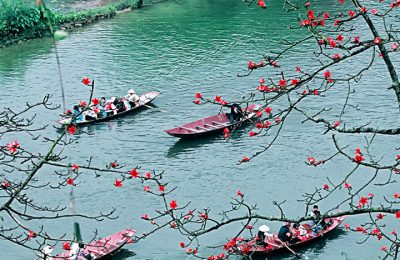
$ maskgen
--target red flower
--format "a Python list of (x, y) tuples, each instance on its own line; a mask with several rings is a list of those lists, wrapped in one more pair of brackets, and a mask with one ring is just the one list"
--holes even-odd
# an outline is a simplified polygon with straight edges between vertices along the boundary
[(346, 182), (344, 186), (346, 189), (351, 189), (352, 188), (351, 184)]
[(257, 3), (261, 8), (265, 9), (266, 8), (266, 4), (265, 4), (264, 0), (258, 0), (258, 3)]
[(400, 193), (397, 192), (393, 195), (394, 197), (396, 199), (400, 198)]
[(196, 99), (200, 99), (202, 97), (201, 94), (202, 93), (197, 92), (195, 96)]
[(147, 172), (145, 174), (145, 178), (148, 179), (152, 178), (151, 177), (151, 173)]
[(282, 88), (284, 88), (286, 86), (287, 82), (285, 79), (281, 79), (279, 82), (279, 86)]
[(119, 166), (120, 165), (116, 162), (113, 162), (109, 165), (113, 168), (115, 168)]
[(361, 154), (356, 154), (355, 158), (354, 156), (354, 161), (358, 163), (360, 163), (365, 160)]
[(82, 107), (86, 107), (87, 103), (84, 101), (80, 101), (80, 104), (78, 104)]
[(199, 103), (200, 105), (200, 99), (197, 99), (193, 101), (194, 103), (198, 105)]
[(377, 15), (378, 12), (377, 9), (376, 10), (375, 8), (371, 10), (371, 13), (375, 15)]
[(10, 186), (9, 182), (8, 182), (4, 180), (3, 180), (1, 184), (1, 187), (4, 189), (10, 187)]
[(350, 10), (349, 12), (349, 16), (352, 17), (354, 17), (355, 13), (353, 10)]
[(387, 249), (387, 247), (386, 246), (382, 246), (381, 249), (382, 251), (386, 251)]
[(397, 234), (395, 230), (394, 229), (391, 233), (391, 234), (396, 236)]
[(66, 181), (67, 184), (69, 185), (73, 185), (74, 184), (74, 180), (72, 178), (68, 178)]
[(276, 117), (274, 121), (277, 123), (280, 123), (281, 121), (282, 120), (278, 117), (277, 119)]
[(335, 54), (331, 57), (336, 60), (339, 59), (340, 59), (340, 55), (339, 54)]
[(180, 246), (183, 248), (186, 246), (184, 242), (180, 242)]
[(29, 234), (27, 238), (29, 240), (32, 238), (36, 238), (37, 234), (31, 230), (30, 229)]
[(383, 219), (384, 217), (384, 215), (380, 213), (379, 214), (378, 213), (376, 217), (378, 218), (376, 219)]
[(266, 121), (265, 121), (264, 125), (263, 123), (263, 128), (268, 128), (271, 124), (268, 120)]
[(67, 128), (68, 132), (72, 135), (76, 132), (77, 128), (76, 129), (75, 125), (71, 125), (71, 126)]
[(245, 227), (250, 230), (253, 228), (252, 225), (250, 225), (250, 224)]
[(315, 15), (313, 11), (310, 9), (307, 11), (308, 18), (311, 20), (314, 20), (315, 19)]
[(334, 22), (334, 26), (339, 26), (341, 22), (339, 19), (336, 19)]
[(246, 156), (245, 155), (242, 159), (242, 162), (247, 162), (251, 159), (249, 158)]
[(331, 77), (331, 72), (328, 70), (324, 72), (324, 77), (327, 79)]
[(177, 226), (176, 222), (171, 222), (170, 224), (170, 228), (174, 228), (173, 229), (177, 227)]
[(328, 12), (325, 12), (323, 15), (324, 19), (329, 19), (330, 17)]
[(329, 190), (329, 185), (328, 184), (324, 184), (323, 189), (328, 190)]
[(202, 212), (201, 211), (199, 215), (201, 219), (206, 220), (208, 219), (208, 215)]
[(251, 131), (249, 134), (250, 138), (251, 137), (255, 136), (259, 133)]
[(375, 45), (376, 44), (380, 44), (381, 42), (381, 38), (380, 37), (376, 37), (374, 40)]
[(330, 47), (335, 48), (337, 45), (336, 41), (332, 40), (329, 42), (330, 46)]
[(264, 84), (265, 83), (265, 79), (264, 78), (260, 78), (259, 82), (260, 84)]
[(149, 219), (149, 216), (147, 214), (143, 214), (141, 217), (142, 219), (147, 220)]
[(262, 116), (262, 110), (261, 112), (260, 110), (256, 112), (255, 115), (258, 119), (259, 118)]
[(224, 133), (224, 137), (227, 139), (230, 138), (230, 132), (228, 128), (224, 128), (223, 133)]
[(352, 42), (357, 43), (361, 42), (360, 41), (360, 40), (359, 36), (354, 36), (354, 41)]
[(293, 85), (293, 86), (298, 84), (300, 81), (299, 79), (292, 79), (291, 81), (291, 85)]
[(99, 104), (99, 100), (96, 98), (95, 97), (92, 101), (93, 106), (97, 106), (95, 105)]
[(339, 0), (340, 3), (344, 3), (344, 0)]
[(164, 193), (165, 191), (165, 186), (163, 185), (159, 185), (159, 188), (158, 188), (160, 192)]
[(237, 196), (242, 197), (243, 199), (244, 195), (239, 189), (237, 192)]
[(170, 203), (170, 208), (172, 209), (176, 209), (178, 205), (177, 204), (176, 200), (172, 200)]
[(139, 173), (136, 169), (136, 168), (130, 171), (131, 178), (132, 177), (133, 178), (137, 178), (139, 175)]
[(344, 40), (343, 34), (342, 36), (341, 34), (337, 36), (336, 39), (336, 40), (340, 41), (340, 42)]
[(79, 167), (77, 164), (72, 164), (72, 166), (71, 166), (73, 171), (75, 172), (78, 171)]
[(333, 128), (339, 127), (338, 126), (342, 123), (340, 121), (336, 121), (330, 126)]
[(343, 225), (345, 226), (345, 227), (347, 231), (350, 227), (350, 225), (348, 224)]
[(118, 187), (122, 187), (122, 180), (120, 180), (116, 179), (114, 185), (114, 186)]
[(300, 66), (296, 66), (296, 72), (300, 72), (301, 70)]
[(374, 196), (374, 194), (370, 193), (368, 193), (368, 198), (373, 198)]
[(223, 100), (222, 101), (221, 99), (220, 104), (223, 106), (227, 104), (227, 101)]
[(314, 94), (312, 95), (319, 95), (319, 91), (316, 89), (315, 90), (314, 89), (312, 93)]
[(92, 82), (91, 81), (89, 78), (85, 77), (86, 78), (83, 78), (81, 82), (86, 85), (88, 85)]
[(214, 102), (221, 102), (221, 96), (216, 96), (214, 100), (216, 101)]
[(68, 242), (64, 242), (63, 245), (63, 249), (68, 251), (72, 248), (70, 248), (70, 243)]
[(366, 197), (362, 197), (359, 202), (363, 207), (365, 204), (368, 204), (368, 199)]
[(396, 218), (400, 218), (400, 211), (397, 211), (395, 214)]
[(150, 186), (144, 186), (143, 190), (147, 192), (151, 191), (150, 190)]

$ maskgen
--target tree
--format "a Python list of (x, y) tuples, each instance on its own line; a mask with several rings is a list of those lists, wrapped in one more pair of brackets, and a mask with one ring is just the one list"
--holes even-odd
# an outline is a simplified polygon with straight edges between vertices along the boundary
[[(284, 7), (287, 12), (298, 12), (298, 19), (289, 30), (297, 30), (302, 37), (305, 30), (307, 35), (299, 39), (282, 39), (282, 51), (264, 54), (261, 62), (248, 61), (248, 72), (240, 77), (249, 76), (256, 70), (264, 69), (267, 77), (261, 78), (255, 90), (242, 99), (241, 104), (260, 103), (264, 106), (257, 112), (253, 127), (249, 134), (253, 138), (259, 138), (260, 146), (257, 152), (244, 156), (238, 163), (258, 163), (257, 158), (263, 155), (279, 142), (279, 138), (285, 130), (285, 123), (301, 116), (301, 124), (315, 124), (322, 136), (330, 135), (333, 148), (332, 154), (322, 159), (316, 159), (317, 155), (310, 155), (305, 162), (311, 167), (333, 167), (337, 164), (351, 165), (349, 172), (327, 178), (326, 182), (304, 194), (295, 194), (290, 198), (282, 198), (283, 202), (272, 201), (280, 214), (273, 216), (258, 214), (256, 205), (246, 201), (244, 193), (238, 191), (229, 208), (221, 212), (219, 217), (212, 214), (214, 210), (207, 208), (202, 211), (176, 209), (176, 201), (172, 201), (174, 206), (165, 204), (165, 211), (171, 219), (170, 225), (178, 230), (187, 240), (180, 245), (190, 254), (197, 254), (200, 249), (199, 238), (229, 226), (236, 231), (234, 236), (229, 238), (217, 254), (207, 259), (225, 259), (231, 254), (246, 253), (235, 250), (244, 237), (252, 236), (252, 225), (259, 220), (299, 222), (314, 219), (307, 214), (313, 205), (323, 203), (330, 209), (322, 213), (325, 218), (356, 215), (365, 215), (369, 219), (355, 228), (345, 224), (346, 230), (358, 232), (364, 235), (362, 242), (372, 238), (384, 241), (388, 244), (382, 247), (383, 257), (397, 259), (400, 243), (397, 233), (395, 229), (400, 218), (399, 195), (396, 184), (400, 170), (400, 162), (399, 147), (396, 138), (400, 132), (397, 119), (400, 106), (400, 85), (398, 75), (398, 62), (395, 58), (399, 50), (399, 1), (385, 2), (361, 2), (357, 0), (346, 1), (342, 0), (335, 1), (341, 10), (336, 13), (329, 13), (323, 10), (323, 4), (318, 2), (290, 1), (285, 0)], [(381, 115), (387, 122), (378, 121), (370, 108), (371, 104), (358, 104), (356, 95), (368, 93), (368, 87), (379, 88), (381, 92), (390, 91), (395, 99), (382, 105), (387, 106), (393, 117)], [(301, 52), (304, 45), (316, 46), (313, 54), (303, 58), (309, 60), (310, 65), (306, 68), (287, 63), (294, 52)], [(211, 98), (204, 97), (201, 93), (196, 93), (194, 104), (211, 104), (223, 106), (229, 102), (218, 96)], [(285, 201), (296, 197), (304, 213), (289, 217), (285, 210)], [(380, 86), (362, 86), (365, 75), (372, 75), (382, 80)], [(384, 153), (375, 149), (383, 139), (392, 140), (391, 147), (385, 148)], [(269, 12), (264, 0), (245, 0), (250, 6), (255, 4)], [(322, 99), (331, 101), (332, 106), (325, 106), (318, 102)], [(352, 117), (352, 113), (363, 116), (358, 118)], [(229, 139), (229, 132), (227, 128), (224, 135)], [(148, 219), (154, 221), (160, 216)], [(359, 173), (368, 172), (370, 176)], [(314, 154), (324, 152), (316, 150)], [(379, 194), (372, 194), (375, 189)]]

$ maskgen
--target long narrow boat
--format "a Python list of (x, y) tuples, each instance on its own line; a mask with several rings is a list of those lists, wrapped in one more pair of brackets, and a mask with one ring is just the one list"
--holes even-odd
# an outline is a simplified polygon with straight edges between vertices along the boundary
[[(128, 110), (112, 115), (106, 117), (93, 120), (88, 120), (78, 121), (74, 123), (77, 125), (84, 125), (91, 124), (99, 122), (107, 121), (113, 119), (118, 118), (134, 111), (138, 109), (143, 107), (147, 107), (149, 103), (153, 101), (160, 93), (158, 92), (148, 92), (140, 96), (140, 100), (136, 106)], [(63, 125), (69, 125), (71, 122), (71, 117), (67, 116), (62, 119), (57, 121), (59, 123)]]
[(163, 130), (167, 133), (172, 136), (180, 138), (192, 138), (216, 133), (223, 132), (224, 128), (229, 128), (236, 127), (240, 126), (243, 122), (247, 121), (255, 116), (255, 111), (259, 109), (260, 105), (254, 104), (249, 106), (245, 109), (246, 115), (238, 122), (233, 122), (232, 125), (229, 121), (229, 117), (225, 114), (227, 113), (222, 113), (209, 117), (199, 120), (194, 121), (190, 123), (185, 124), (181, 126), (166, 130)]
[[(90, 259), (97, 260), (106, 259), (115, 253), (125, 245), (132, 242), (132, 236), (137, 232), (132, 229), (127, 229), (114, 234), (92, 242), (84, 246), (78, 253), (74, 253), (70, 251), (51, 257), (52, 260), (71, 260), (69, 259), (84, 260)], [(93, 258), (84, 258), (89, 255)]]
[[(276, 239), (278, 234), (274, 233), (273, 237), (267, 237), (265, 241), (267, 244), (267, 246), (257, 245), (255, 239), (243, 244), (240, 244), (234, 248), (234, 249), (237, 254), (244, 255), (258, 256), (261, 255), (269, 255), (283, 251), (288, 251), (287, 247), (278, 241)], [(342, 223), (346, 216), (343, 216), (335, 218), (329, 218), (325, 219), (325, 223), (329, 223), (325, 229), (316, 234), (312, 235), (312, 229), (309, 224), (302, 224), (303, 228), (308, 231), (306, 235), (298, 236), (299, 242), (292, 244), (290, 244), (289, 248), (294, 248), (299, 247), (312, 242), (320, 238), (334, 230)]]

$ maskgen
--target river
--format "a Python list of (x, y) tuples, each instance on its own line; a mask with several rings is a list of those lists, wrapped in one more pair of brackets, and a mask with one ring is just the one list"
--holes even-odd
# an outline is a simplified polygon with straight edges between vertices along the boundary
[[(264, 75), (262, 69), (248, 77), (237, 78), (237, 74), (246, 72), (248, 60), (259, 61), (263, 53), (281, 47), (278, 41), (284, 37), (292, 38), (301, 37), (298, 32), (285, 30), (297, 14), (283, 12), (281, 4), (269, 1), (267, 10), (246, 6), (242, 1), (222, 0), (173, 0), (139, 9), (77, 30), (56, 44), (60, 55), (68, 107), (88, 97), (89, 89), (79, 82), (84, 76), (96, 79), (95, 97), (123, 95), (132, 87), (139, 93), (154, 90), (162, 93), (153, 103), (160, 109), (148, 109), (127, 117), (85, 128), (91, 135), (77, 135), (77, 142), (69, 146), (65, 153), (71, 162), (81, 164), (91, 155), (95, 155), (94, 161), (102, 165), (115, 160), (124, 165), (140, 165), (145, 169), (165, 170), (168, 180), (178, 187), (175, 197), (180, 203), (191, 201), (194, 208), (212, 207), (214, 214), (229, 208), (229, 201), (239, 188), (251, 202), (257, 203), (260, 212), (268, 215), (279, 214), (271, 200), (286, 201), (285, 208), (292, 216), (304, 214), (304, 208), (296, 200), (303, 193), (323, 184), (328, 176), (334, 179), (350, 167), (345, 164), (330, 165), (315, 169), (305, 165), (306, 156), (314, 155), (322, 157), (332, 154), (333, 148), (329, 136), (315, 135), (321, 132), (320, 128), (309, 125), (301, 126), (299, 114), (293, 116), (279, 142), (269, 151), (248, 164), (237, 165), (237, 161), (258, 149), (257, 144), (267, 142), (267, 138), (250, 138), (245, 130), (237, 131), (229, 141), (219, 136), (188, 142), (181, 142), (161, 131), (193, 120), (218, 113), (217, 107), (207, 105), (199, 106), (192, 103), (196, 91), (211, 97), (219, 95), (229, 101), (255, 89), (259, 78)], [(22, 107), (26, 101), (35, 102), (48, 92), (54, 103), (61, 104), (60, 88), (58, 84), (55, 55), (49, 39), (41, 39), (0, 50), (0, 106)], [(81, 176), (75, 192), (79, 212), (90, 214), (116, 207), (119, 219), (100, 222), (80, 220), (84, 237), (90, 237), (94, 229), (98, 229), (101, 235), (106, 235), (127, 227), (135, 228), (140, 233), (150, 229), (150, 225), (139, 218), (143, 213), (152, 214), (152, 209), (157, 208), (159, 201), (146, 194), (141, 183), (133, 182), (118, 190), (113, 186), (114, 176), (94, 178), (93, 174)], [(378, 259), (382, 244), (374, 240), (360, 245), (363, 236), (349, 232), (341, 228), (315, 245), (299, 250), (311, 259), (347, 259)], [(190, 259), (178, 245), (184, 238), (170, 230), (164, 230), (137, 244), (130, 245), (115, 259)], [(354, 102), (378, 104), (370, 108), (371, 117), (385, 124), (399, 122), (393, 92), (378, 90), (376, 86), (387, 83), (386, 75), (378, 72), (362, 80), (368, 90), (356, 96)], [(33, 259), (32, 253), (0, 241), (1, 253), (11, 259)], [(68, 189), (53, 193), (50, 200), (47, 193), (35, 194), (38, 201), (51, 204), (68, 205)], [(224, 243), (234, 230), (224, 229), (203, 239), (201, 244), (214, 245)], [(71, 233), (71, 219), (47, 223), (48, 231), (56, 234)], [(308, 66), (305, 57), (312, 47), (304, 46), (304, 52), (290, 57), (286, 63), (294, 69), (295, 65)], [(38, 112), (37, 121), (53, 125), (61, 111), (42, 111)], [(42, 171), (43, 180), (57, 180), (50, 172)], [(47, 145), (25, 141), (36, 149), (45, 150)], [(346, 222), (354, 226), (361, 222), (361, 218), (351, 218)], [(331, 11), (335, 9), (337, 0), (324, 3)], [(56, 132), (51, 125), (44, 134), (55, 137)], [(200, 252), (206, 255), (221, 252), (205, 248)], [(321, 99), (327, 106), (334, 105), (335, 99)], [(390, 145), (390, 141), (381, 140), (380, 149)], [(359, 118), (364, 116), (355, 111), (348, 118)], [(290, 254), (275, 257), (293, 259)], [(328, 205), (320, 205), (321, 210), (327, 209)], [(270, 225), (275, 229), (279, 228), (276, 223)]]

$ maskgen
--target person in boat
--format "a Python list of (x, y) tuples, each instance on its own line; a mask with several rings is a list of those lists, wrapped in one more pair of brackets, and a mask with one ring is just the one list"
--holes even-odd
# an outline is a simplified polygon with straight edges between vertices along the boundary
[(305, 236), (307, 233), (303, 226), (299, 225), (299, 223), (294, 223), (290, 231), (292, 233), (292, 237), (290, 241), (290, 244), (293, 244), (298, 242), (302, 240), (301, 237)]
[(128, 94), (125, 96), (128, 100), (130, 105), (131, 105), (132, 108), (136, 106), (136, 104), (140, 101), (140, 97), (136, 94), (135, 90), (131, 89), (129, 91), (128, 89)]
[(104, 108), (105, 107), (107, 103), (105, 97), (101, 97), (99, 104), (99, 106)]
[(73, 108), (73, 110), (72, 114), (75, 118), (75, 121), (79, 121), (78, 122), (83, 120), (83, 116), (81, 112), (80, 107), (77, 105), (76, 104)]
[(289, 244), (291, 242), (293, 234), (290, 232), (291, 223), (290, 222), (286, 222), (280, 229), (278, 233), (278, 239), (282, 242), (286, 244)]
[(97, 119), (97, 115), (94, 110), (90, 109), (88, 110), (87, 110), (82, 113), (86, 121), (90, 121), (95, 120)]
[(105, 107), (105, 109), (107, 112), (107, 116), (113, 115), (117, 114), (117, 109), (115, 105), (114, 106), (114, 102), (116, 98), (114, 97), (113, 97), (108, 101), (107, 102), (107, 103)]
[(117, 114), (118, 113), (122, 112), (126, 110), (123, 101), (117, 98), (116, 98), (113, 103), (114, 103), (115, 106), (117, 110)]
[(131, 108), (131, 106), (128, 99), (124, 97), (123, 96), (122, 101), (125, 107), (125, 110), (130, 110)]
[(105, 98), (106, 97), (102, 97), (100, 100), (99, 104), (97, 104), (95, 109), (93, 110), (99, 109), (99, 113), (98, 111), (97, 116), (99, 118), (103, 118), (107, 117), (107, 113), (106, 108), (107, 102)]
[(229, 123), (232, 124), (235, 122), (240, 121), (244, 114), (242, 109), (239, 104), (235, 103), (234, 103), (231, 105), (228, 104), (224, 106), (231, 108), (229, 109), (231, 109), (230, 113), (227, 113), (227, 115), (229, 118)]
[(310, 223), (310, 225), (313, 229), (313, 235), (315, 235), (322, 230), (326, 228), (326, 223), (322, 216), (321, 212), (319, 210), (318, 205), (314, 205), (313, 208), (312, 212), (309, 215), (316, 218), (314, 219), (316, 220), (311, 220)]
[(267, 225), (261, 225), (258, 232), (256, 242), (257, 245), (267, 246), (269, 244), (266, 241), (267, 238), (269, 237), (273, 237), (273, 234), (269, 233), (268, 233), (270, 229)]

